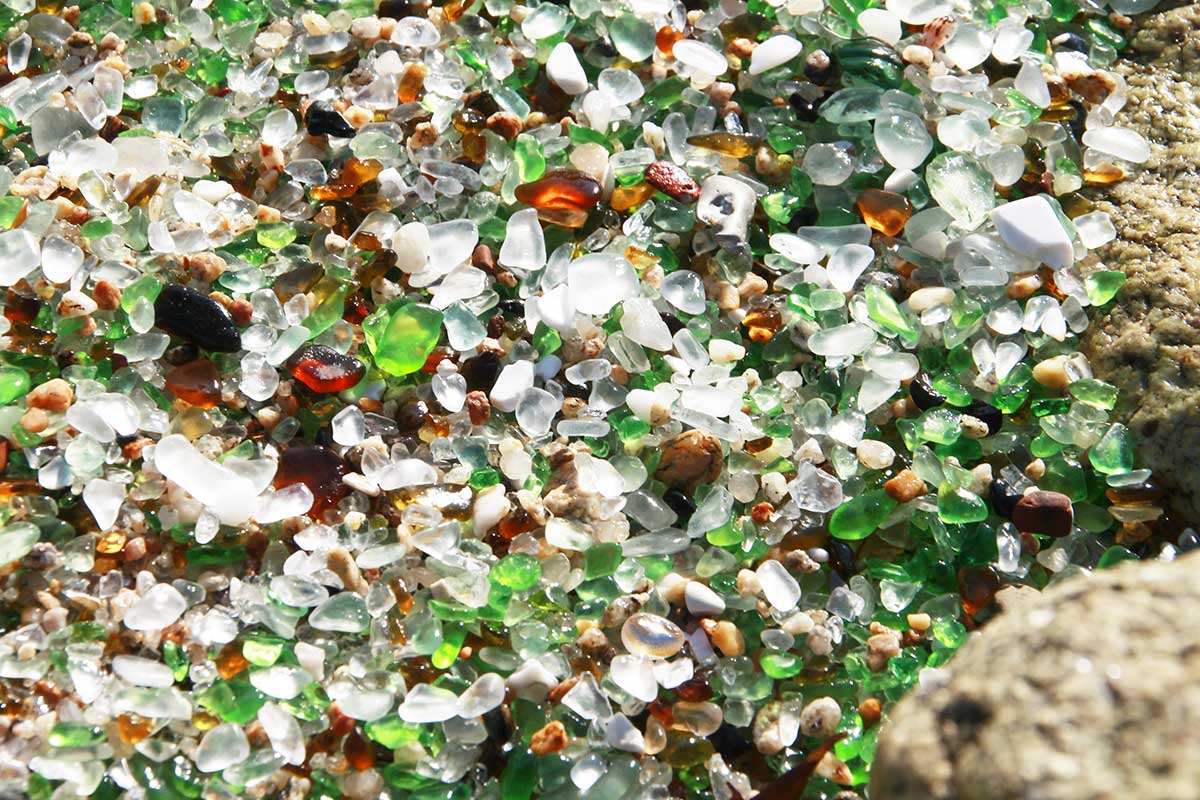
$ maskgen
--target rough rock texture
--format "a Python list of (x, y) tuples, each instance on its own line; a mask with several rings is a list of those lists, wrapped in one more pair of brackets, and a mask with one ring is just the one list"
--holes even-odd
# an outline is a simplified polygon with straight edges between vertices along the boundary
[(940, 677), (912, 693), (893, 711), (881, 735), (871, 778), (871, 797), (881, 800), (1111, 800), (1134, 798), (1180, 799), (1200, 797), (1200, 627), (1193, 623), (1200, 611), (1200, 554), (1169, 562), (1132, 562), (1090, 577), (1069, 580), (999, 616), (962, 648)]
[(1130, 101), (1116, 122), (1139, 131), (1152, 142), (1152, 158), (1143, 172), (1100, 195), (1098, 206), (1112, 214), (1119, 239), (1099, 254), (1107, 266), (1127, 272), (1128, 280), (1110, 311), (1096, 322), (1084, 345), (1098, 376), (1115, 383), (1127, 405), (1128, 423), (1139, 439), (1139, 463), (1153, 469), (1157, 478), (1171, 488), (1170, 505), (1181, 523), (1200, 524), (1200, 444), (1200, 5), (1190, 5), (1146, 15), (1137, 21), (1130, 48), (1118, 69), (1128, 80)]

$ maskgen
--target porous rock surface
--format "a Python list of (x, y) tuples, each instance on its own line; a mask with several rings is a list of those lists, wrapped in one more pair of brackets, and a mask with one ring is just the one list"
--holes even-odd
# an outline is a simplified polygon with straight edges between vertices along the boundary
[(1083, 345), (1098, 376), (1115, 384), (1126, 404), (1127, 421), (1138, 440), (1139, 466), (1149, 467), (1170, 490), (1167, 500), (1179, 523), (1200, 524), (1200, 420), (1200, 5), (1192, 4), (1144, 15), (1135, 22), (1130, 45), (1118, 67), (1128, 82), (1129, 101), (1116, 123), (1139, 130), (1151, 143), (1152, 157), (1141, 172), (1096, 195), (1098, 207), (1111, 213), (1119, 238), (1099, 253), (1106, 266), (1126, 272), (1128, 280), (1112, 307), (1095, 321)]
[(1181, 800), (1200, 796), (1200, 627), (1193, 622), (1200, 613), (1200, 557), (1197, 553), (1172, 562), (1135, 562), (1064, 582), (1000, 615), (959, 651), (943, 673), (923, 684), (894, 709), (881, 734), (871, 776), (870, 797), (880, 800), (1113, 800), (1136, 797)]

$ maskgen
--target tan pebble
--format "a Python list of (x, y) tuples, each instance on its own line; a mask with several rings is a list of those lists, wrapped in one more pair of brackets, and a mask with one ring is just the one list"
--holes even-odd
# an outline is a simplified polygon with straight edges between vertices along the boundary
[(900, 637), (895, 631), (873, 635), (867, 639), (867, 664), (870, 670), (877, 672), (883, 670), (891, 658), (900, 654)]
[(954, 304), (955, 293), (952, 289), (945, 287), (923, 287), (913, 292), (908, 298), (909, 308), (916, 313), (921, 313), (935, 307)]
[(568, 743), (567, 733), (562, 722), (555, 720), (550, 722), (533, 734), (530, 741), (530, 750), (537, 755), (546, 755), (558, 752), (564, 749)]
[(757, 575), (753, 570), (743, 569), (739, 571), (736, 580), (736, 587), (739, 594), (744, 597), (751, 597), (757, 595), (761, 590), (761, 586)]
[(368, 586), (352, 556), (346, 549), (338, 547), (331, 550), (326, 553), (327, 567), (342, 580), (344, 587), (348, 590), (360, 594), (365, 595)]
[(22, 415), (19, 421), (21, 426), (27, 431), (34, 433), (39, 433), (45, 430), (49, 424), (49, 418), (46, 412), (39, 408), (31, 407)]
[(96, 282), (92, 292), (93, 299), (100, 310), (114, 310), (119, 307), (121, 298), (121, 291), (111, 282), (102, 278)]
[(489, 116), (486, 123), (488, 129), (507, 140), (513, 140), (522, 130), (521, 119), (511, 112), (497, 112)]
[(1042, 280), (1037, 273), (1025, 273), (1027, 274), (1018, 275), (1009, 281), (1006, 290), (1008, 297), (1015, 299), (1025, 299), (1030, 297), (1042, 288), (1043, 284)]
[(155, 22), (156, 14), (154, 6), (147, 2), (140, 2), (133, 7), (132, 12), (133, 21), (139, 25), (147, 25)]
[(864, 727), (868, 728), (879, 722), (882, 717), (882, 703), (876, 698), (868, 697), (861, 702), (858, 707), (859, 714), (863, 721)]
[(1038, 362), (1033, 368), (1032, 374), (1035, 381), (1044, 386), (1060, 391), (1065, 389), (1071, 381), (1066, 368), (1068, 357), (1060, 355)]
[(802, 734), (809, 737), (828, 738), (836, 732), (842, 716), (842, 710), (838, 702), (831, 697), (822, 697), (813, 700), (806, 704), (800, 712), (799, 725)]
[(226, 261), (217, 254), (209, 252), (200, 252), (184, 258), (183, 264), (193, 278), (201, 281), (210, 283), (222, 275), (227, 267)]
[(860, 463), (868, 469), (876, 470), (885, 469), (893, 463), (896, 454), (893, 448), (883, 442), (868, 439), (861, 442), (856, 449), (856, 454)]
[(737, 286), (739, 294), (742, 298), (747, 298), (764, 294), (769, 288), (767, 281), (754, 273), (749, 273)]
[(884, 491), (891, 498), (901, 503), (906, 503), (926, 493), (926, 484), (912, 469), (905, 469), (884, 483)]
[(74, 393), (71, 384), (61, 378), (55, 378), (34, 388), (26, 397), (26, 402), (28, 406), (59, 414), (65, 413), (74, 400)]
[(473, 425), (482, 425), (489, 419), (491, 411), (490, 403), (486, 394), (478, 389), (467, 393), (465, 407), (468, 412), (469, 417)]
[(724, 281), (720, 281), (717, 285), (716, 292), (716, 298), (719, 308), (723, 311), (733, 311), (740, 307), (740, 296), (738, 290), (734, 285)]
[(796, 613), (786, 619), (781, 628), (786, 632), (795, 636), (807, 634), (811, 632), (815, 626), (815, 623), (811, 616), (805, 613)]
[(908, 45), (903, 50), (901, 54), (904, 61), (919, 67), (927, 68), (932, 65), (933, 57), (931, 50), (927, 47), (919, 45)]
[(736, 657), (745, 654), (745, 643), (743, 635), (734, 623), (722, 619), (714, 624), (711, 631), (707, 631), (712, 644), (726, 657)]
[(420, 123), (415, 128), (408, 140), (408, 145), (409, 149), (415, 151), (433, 145), (438, 139), (438, 134), (436, 129), (431, 123)]
[(145, 557), (147, 553), (147, 546), (146, 541), (142, 536), (127, 540), (123, 550), (123, 557), (126, 562), (132, 562), (137, 561)]
[(1041, 458), (1032, 460), (1025, 468), (1024, 473), (1030, 480), (1039, 481), (1045, 476), (1046, 467), (1044, 462)]
[(240, 327), (248, 326), (252, 320), (253, 310), (252, 304), (246, 300), (236, 300), (229, 306), (228, 310), (233, 321)]
[(720, 440), (710, 434), (697, 430), (690, 430), (673, 436), (662, 444), (660, 458), (655, 477), (670, 487), (690, 492), (702, 483), (711, 483), (719, 476), (723, 460)]
[(350, 125), (356, 129), (358, 129), (372, 122), (374, 118), (373, 112), (363, 107), (355, 105), (351, 105), (342, 115)]
[(960, 422), (962, 433), (969, 438), (977, 440), (988, 437), (989, 429), (985, 422), (973, 416), (964, 413), (960, 418)]
[(836, 784), (844, 786), (853, 784), (854, 776), (849, 766), (843, 761), (835, 756), (832, 752), (828, 752), (817, 765), (816, 774)]
[(923, 613), (915, 613), (907, 615), (906, 619), (911, 629), (920, 632), (924, 632), (930, 628), (932, 621), (930, 615), (922, 612)]

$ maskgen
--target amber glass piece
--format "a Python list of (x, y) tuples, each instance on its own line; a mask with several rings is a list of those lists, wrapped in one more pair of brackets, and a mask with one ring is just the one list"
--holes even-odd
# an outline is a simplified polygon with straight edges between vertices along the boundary
[(324, 201), (346, 199), (354, 196), (363, 185), (375, 179), (382, 170), (382, 165), (379, 161), (372, 159), (362, 161), (352, 157), (343, 164), (336, 176), (330, 183), (315, 187), (311, 191), (313, 200)]
[(656, 187), (644, 182), (640, 182), (631, 186), (619, 186), (613, 189), (610, 199), (610, 205), (613, 210), (620, 212), (628, 211), (640, 205), (653, 196), (657, 191)]
[(602, 189), (601, 184), (588, 174), (577, 170), (563, 169), (550, 172), (540, 179), (517, 186), (515, 190), (516, 200), (539, 209), (555, 209), (573, 211), (588, 211), (595, 207), (600, 200)]
[(136, 185), (130, 192), (125, 201), (130, 207), (143, 205), (147, 201), (156, 193), (161, 183), (161, 176), (154, 175), (147, 178)]
[(223, 679), (228, 680), (236, 676), (245, 670), (248, 665), (247, 659), (243, 656), (241, 643), (236, 640), (225, 645), (215, 663), (218, 672)]
[(126, 534), (120, 531), (109, 531), (101, 536), (97, 541), (95, 549), (96, 554), (111, 555), (122, 552), (127, 539)]
[(538, 209), (538, 217), (541, 222), (567, 228), (581, 228), (587, 223), (588, 212), (580, 210), (566, 209)]
[(443, 12), (446, 19), (451, 22), (456, 21), (461, 18), (466, 10), (471, 4), (473, 0), (449, 0), (443, 7)]
[(284, 450), (279, 460), (278, 467), (274, 480), (274, 488), (279, 489), (297, 483), (304, 483), (314, 495), (314, 502), (309, 514), (318, 516), (325, 510), (334, 506), (347, 494), (348, 489), (341, 481), (347, 470), (340, 458), (330, 450), (319, 446), (298, 446)]
[(1156, 502), (1162, 498), (1164, 494), (1163, 489), (1152, 481), (1145, 482), (1133, 485), (1106, 489), (1105, 495), (1112, 503), (1122, 505), (1145, 504)]
[(133, 714), (121, 714), (118, 718), (118, 734), (123, 743), (133, 745), (148, 737), (154, 728), (154, 720)]
[(630, 245), (625, 248), (624, 256), (639, 273), (656, 266), (660, 261), (660, 259), (647, 251), (634, 245)]
[(41, 309), (41, 302), (35, 297), (25, 297), (10, 290), (7, 295), (4, 306), (4, 314), (12, 323), (32, 323)]
[(645, 181), (678, 202), (688, 204), (695, 203), (700, 195), (700, 187), (683, 168), (671, 162), (661, 160), (651, 163), (647, 168), (645, 174)]
[(661, 27), (656, 33), (655, 40), (656, 48), (667, 57), (673, 57), (673, 48), (676, 43), (684, 38), (684, 34), (669, 25)]
[(180, 399), (194, 406), (205, 409), (215, 408), (220, 402), (221, 394), (219, 374), (214, 363), (208, 359), (199, 359), (172, 369), (165, 377), (166, 388)]
[(412, 63), (407, 66), (399, 81), (398, 90), (398, 100), (402, 103), (407, 103), (417, 101), (423, 92), (423, 84), (426, 73), (425, 67), (418, 63)]
[(901, 232), (913, 212), (913, 206), (905, 195), (872, 188), (861, 192), (855, 204), (865, 223), (873, 229), (887, 236), (896, 236)]
[(375, 763), (375, 756), (373, 746), (361, 736), (358, 732), (354, 731), (346, 739), (343, 746), (343, 752), (348, 762), (355, 770), (364, 771), (372, 768)]
[(337, 393), (353, 387), (361, 381), (366, 371), (365, 365), (357, 359), (339, 352), (325, 345), (311, 344), (302, 347), (288, 359), (287, 366), (291, 375), (315, 392), (322, 393)]
[(683, 769), (700, 765), (708, 761), (716, 750), (710, 740), (693, 736), (687, 733), (676, 730), (670, 730), (667, 734), (667, 745), (657, 758), (672, 767)]
[(987, 605), (991, 601), (1002, 586), (1002, 581), (995, 569), (990, 566), (961, 568), (958, 573), (958, 586), (964, 610), (967, 614), (975, 614)]
[(470, 108), (463, 108), (452, 116), (452, 123), (454, 128), (463, 134), (477, 134), (485, 128), (487, 116), (477, 110)]
[(1124, 171), (1118, 167), (1108, 162), (1104, 162), (1095, 166), (1093, 169), (1085, 169), (1083, 175), (1084, 182), (1090, 185), (1110, 185), (1119, 181), (1125, 177)]
[(690, 702), (698, 702), (711, 699), (714, 695), (713, 691), (706, 678), (702, 677), (695, 677), (675, 687), (674, 691), (677, 698), (683, 700)]
[(761, 142), (759, 137), (720, 131), (690, 136), (687, 140), (689, 144), (739, 159), (753, 154)]
[(516, 505), (516, 508), (500, 521), (498, 528), (499, 535), (507, 540), (511, 540), (522, 534), (533, 530), (539, 527), (531, 515), (522, 507)]
[(743, 319), (742, 324), (747, 330), (750, 338), (754, 341), (762, 343), (769, 341), (782, 328), (782, 318), (780, 313), (777, 309), (769, 307), (751, 309)]
[(487, 146), (486, 141), (483, 136), (475, 133), (468, 133), (463, 135), (461, 142), (463, 153), (463, 157), (476, 164), (482, 164), (486, 158)]

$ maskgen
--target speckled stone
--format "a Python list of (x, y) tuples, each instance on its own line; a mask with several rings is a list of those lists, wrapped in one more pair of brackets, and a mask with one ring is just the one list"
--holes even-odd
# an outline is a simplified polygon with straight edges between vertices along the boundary
[(1077, 800), (1130, 797), (1195, 798), (1200, 777), (1200, 669), (1200, 628), (1190, 623), (1200, 612), (1200, 555), (1190, 555), (1174, 562), (1132, 562), (1094, 575), (1069, 579), (1000, 615), (961, 648), (943, 672), (926, 680), (893, 710), (881, 733), (871, 776), (871, 796), (891, 800)]
[(1098, 253), (1108, 269), (1123, 269), (1129, 279), (1107, 312), (1098, 316), (1082, 343), (1098, 377), (1112, 382), (1127, 401), (1126, 420), (1138, 442), (1138, 463), (1154, 470), (1156, 478), (1171, 487), (1169, 503), (1181, 523), (1200, 523), (1200, 460), (1191, 456), (1200, 450), (1200, 76), (1200, 5), (1188, 5), (1140, 17), (1119, 69), (1128, 82), (1130, 101), (1115, 123), (1136, 129), (1151, 141), (1151, 158), (1140, 173), (1103, 191), (1091, 192), (1101, 210), (1110, 211), (1119, 238)]

